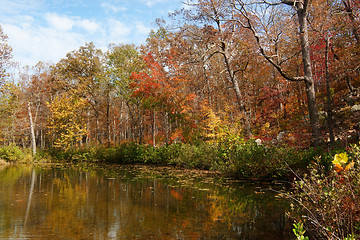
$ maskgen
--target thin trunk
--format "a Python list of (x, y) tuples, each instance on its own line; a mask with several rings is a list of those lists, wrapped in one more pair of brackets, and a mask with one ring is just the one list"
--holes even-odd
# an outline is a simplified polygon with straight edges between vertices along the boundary
[(166, 111), (164, 120), (165, 130), (165, 138), (166, 144), (169, 144), (169, 120), (168, 111), (167, 113)]
[(34, 157), (36, 154), (36, 145), (35, 130), (34, 130), (35, 128), (32, 116), (31, 109), (31, 102), (29, 102), (28, 105), (28, 110), (30, 125), (30, 129), (31, 139), (32, 153)]
[(110, 111), (110, 89), (109, 91), (110, 86), (108, 83), (107, 96), (107, 101), (106, 116), (107, 120), (106, 118), (106, 139), (109, 145), (110, 145), (111, 139), (111, 128)]
[(99, 125), (99, 115), (97, 111), (95, 112), (96, 124), (96, 140), (97, 144), (101, 144), (102, 143), (100, 134)]
[(157, 146), (156, 145), (156, 112), (154, 108), (153, 113), (153, 117), (152, 132), (153, 147)]
[(330, 144), (333, 145), (335, 141), (334, 137), (333, 126), (333, 122), (332, 99), (330, 89), (330, 85), (329, 66), (329, 56), (328, 58), (329, 50), (329, 36), (326, 40), (325, 59), (325, 65), (326, 77), (325, 75), (326, 80), (326, 84), (327, 100), (327, 120), (329, 132), (330, 140)]
[(107, 104), (106, 115), (107, 120), (106, 121), (106, 138), (109, 145), (110, 145), (111, 139), (111, 129), (110, 125), (111, 127), (110, 120), (110, 103), (108, 100)]
[(246, 133), (248, 137), (252, 137), (253, 136), (251, 127), (250, 118), (250, 114), (247, 110), (246, 106), (243, 100), (242, 99), (242, 95), (239, 87), (238, 82), (235, 78), (233, 79), (232, 79), (234, 91), (235, 91), (236, 95), (240, 110), (244, 115), (244, 120), (243, 120), (245, 127)]
[(115, 117), (114, 116), (113, 123), (113, 138), (114, 146), (117, 146), (116, 129), (116, 126), (117, 128), (116, 123)]
[[(90, 133), (90, 112), (88, 109), (87, 116), (87, 132)], [(86, 145), (89, 145), (90, 141), (89, 134), (86, 134)]]
[(138, 124), (139, 130), (139, 144), (141, 145), (143, 142), (143, 117), (140, 111), (140, 108), (139, 110), (139, 126)]
[(212, 104), (213, 100), (212, 100), (213, 98), (211, 89), (209, 79), (206, 72), (205, 63), (202, 64), (203, 72), (206, 82), (206, 84), (208, 91), (208, 99), (210, 108), (212, 108)]

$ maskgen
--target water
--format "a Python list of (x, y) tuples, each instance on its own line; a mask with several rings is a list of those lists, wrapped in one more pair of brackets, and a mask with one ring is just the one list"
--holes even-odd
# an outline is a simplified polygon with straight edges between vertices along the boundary
[(285, 204), (277, 199), (273, 191), (266, 191), (271, 186), (220, 180), (219, 176), (206, 172), (175, 170), (168, 168), (153, 168), (141, 166), (118, 166), (114, 165), (96, 166), (82, 166), (72, 167), (51, 165), (46, 167), (18, 166), (0, 166), (0, 239), (148, 239), (280, 239), (293, 239), (291, 232), (291, 222), (285, 216)]

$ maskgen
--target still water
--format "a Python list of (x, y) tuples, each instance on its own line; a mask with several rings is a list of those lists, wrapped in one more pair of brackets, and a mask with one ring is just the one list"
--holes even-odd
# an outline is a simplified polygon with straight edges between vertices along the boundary
[(291, 232), (291, 222), (285, 216), (285, 204), (276, 198), (274, 192), (267, 190), (272, 186), (225, 180), (213, 173), (138, 166), (97, 165), (93, 166), (75, 166), (52, 165), (46, 166), (0, 166), (0, 239), (157, 239), (260, 239), (269, 240), (293, 239)]

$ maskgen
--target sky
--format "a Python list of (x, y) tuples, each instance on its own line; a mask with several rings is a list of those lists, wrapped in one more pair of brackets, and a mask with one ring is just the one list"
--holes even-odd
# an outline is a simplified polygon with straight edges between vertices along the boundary
[(180, 9), (184, 6), (181, 0), (132, 0), (128, 1), (124, 0), (0, 0), (0, 24), (5, 34), (9, 36), (8, 43), (13, 49), (13, 60), (20, 63), (21, 66), (29, 65), (33, 66), (40, 61), (44, 61), (54, 63), (65, 57), (67, 53), (78, 49), (86, 43), (93, 42), (96, 48), (106, 50), (109, 43), (120, 44), (134, 44), (139, 45), (144, 43), (151, 29), (156, 29), (155, 20), (157, 18), (166, 17), (175, 10)]

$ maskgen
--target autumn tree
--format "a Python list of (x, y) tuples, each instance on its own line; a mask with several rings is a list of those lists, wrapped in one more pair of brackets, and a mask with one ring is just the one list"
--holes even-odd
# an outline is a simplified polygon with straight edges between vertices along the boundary
[(8, 37), (3, 31), (1, 25), (0, 27), (0, 85), (3, 84), (5, 79), (8, 75), (7, 71), (10, 65), (11, 65), (12, 53), (12, 48), (8, 43)]
[[(133, 91), (129, 86), (132, 81), (130, 78), (132, 73), (141, 71), (143, 69), (144, 65), (142, 58), (139, 51), (135, 45), (119, 45), (111, 44), (106, 54), (107, 62), (107, 72), (106, 74), (114, 89), (115, 95), (120, 101), (120, 106), (116, 106), (119, 113), (118, 120), (118, 125), (123, 125), (122, 130), (124, 139), (130, 139), (134, 140), (136, 139), (140, 142), (142, 142), (142, 115), (140, 107), (140, 99), (138, 98), (131, 97)], [(130, 130), (127, 130), (129, 125)], [(118, 127), (116, 131), (120, 130)]]
[(77, 90), (73, 90), (55, 98), (51, 103), (48, 103), (48, 106), (51, 112), (51, 116), (48, 120), (48, 124), (49, 128), (54, 140), (54, 146), (61, 149), (65, 150), (69, 150), (69, 148), (76, 144), (81, 144), (81, 141), (84, 135), (86, 135), (86, 124), (84, 114), (87, 105), (86, 101)]
[[(241, 26), (250, 30), (252, 33), (258, 45), (260, 52), (270, 64), (272, 64), (285, 79), (291, 81), (301, 81), (305, 83), (305, 87), (307, 98), (308, 109), (313, 136), (313, 140), (314, 144), (319, 144), (321, 133), (320, 129), (317, 104), (316, 100), (315, 83), (313, 76), (311, 60), (308, 21), (309, 12), (311, 8), (311, 2), (306, 0), (300, 1), (283, 0), (279, 2), (268, 2), (264, 1), (257, 4), (265, 4), (267, 6), (253, 7), (254, 4), (241, 1), (235, 1), (229, 2), (239, 14), (236, 22)], [(274, 22), (274, 18), (268, 17), (270, 11), (276, 11), (275, 7), (283, 8), (282, 5), (286, 6), (296, 12), (297, 16), (297, 25), (292, 25), (298, 27), (299, 31), (298, 37), (300, 49), (302, 57), (302, 75), (298, 76), (286, 70), (284, 62), (285, 61), (292, 58), (296, 52), (289, 56), (288, 57), (280, 55), (276, 44), (278, 43), (282, 34), (281, 30), (278, 31), (277, 38), (272, 38), (273, 44), (266, 42), (267, 46), (262, 42), (270, 39), (266, 38), (267, 34), (268, 26)]]
[[(217, 63), (224, 68), (220, 71), (227, 81), (233, 90), (235, 95), (235, 102), (240, 112), (246, 134), (250, 137), (252, 136), (251, 121), (251, 109), (247, 88), (247, 81), (244, 77), (244, 73), (248, 66), (250, 58), (254, 57), (252, 50), (254, 45), (250, 42), (247, 42), (247, 33), (241, 29), (237, 28), (235, 24), (231, 22), (234, 12), (229, 8), (229, 4), (225, 1), (220, 1), (211, 0), (207, 1), (190, 1), (189, 5), (192, 6), (191, 10), (176, 13), (184, 18), (185, 24), (180, 27), (186, 37), (192, 42), (196, 44), (201, 43), (201, 49), (197, 44), (195, 52), (202, 50), (201, 55), (192, 56), (197, 57), (196, 61), (202, 63), (204, 69), (214, 57), (220, 56), (221, 62)], [(203, 28), (198, 26), (203, 24)]]
[(108, 86), (106, 83), (105, 86), (101, 80), (104, 73), (103, 64), (103, 55), (101, 50), (95, 48), (94, 43), (88, 43), (78, 49), (67, 54), (66, 58), (62, 59), (54, 66), (52, 71), (53, 77), (54, 90), (58, 96), (75, 90), (80, 97), (86, 99), (86, 103), (88, 104), (87, 119), (87, 124), (88, 134), (86, 137), (86, 142), (90, 142), (90, 139), (95, 140), (98, 144), (102, 141), (101, 136), (107, 133), (101, 130), (100, 118), (104, 116), (106, 111), (103, 107), (104, 96), (104, 92)]
[(18, 136), (22, 131), (18, 124), (19, 118), (18, 120), (18, 115), (21, 110), (21, 104), (19, 98), (20, 89), (18, 85), (10, 82), (5, 82), (0, 88), (0, 114), (1, 118), (0, 125), (0, 137), (2, 142), (8, 144), (12, 143), (16, 144), (21, 136), (22, 135)]
[[(147, 69), (138, 73), (134, 72), (131, 77), (134, 81), (130, 85), (134, 90), (132, 97), (140, 97), (144, 108), (152, 110), (153, 118), (152, 134), (153, 136), (153, 145), (155, 141), (155, 112), (163, 113), (166, 120), (170, 120), (173, 124), (172, 131), (170, 131), (169, 121), (165, 121), (164, 127), (165, 129), (165, 134), (174, 136), (173, 133), (177, 132), (178, 136), (175, 136), (186, 140), (193, 125), (191, 119), (186, 116), (191, 110), (191, 102), (195, 96), (187, 88), (187, 79), (180, 78), (177, 74), (171, 74), (170, 68), (176, 68), (176, 66), (172, 65), (170, 60), (166, 66), (169, 68), (166, 72), (164, 67), (154, 60), (150, 52), (149, 54), (144, 57)], [(169, 142), (167, 138), (165, 142)]]

